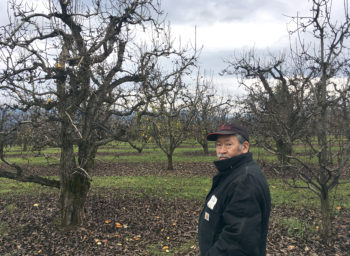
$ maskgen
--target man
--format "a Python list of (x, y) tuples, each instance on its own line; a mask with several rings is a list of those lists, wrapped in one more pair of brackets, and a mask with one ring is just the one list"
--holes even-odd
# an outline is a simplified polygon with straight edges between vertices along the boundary
[(222, 255), (229, 256), (259, 256), (266, 255), (266, 241), (271, 204), (270, 194), (267, 182), (261, 170), (253, 160), (252, 155), (249, 151), (249, 136), (245, 128), (236, 122), (223, 125), (215, 132), (207, 135), (207, 140), (216, 142), (216, 152), (219, 160), (214, 162), (218, 170), (218, 174), (213, 179), (212, 187), (206, 198), (204, 208), (200, 214), (198, 235), (199, 241), (200, 252), (202, 256), (218, 256)]

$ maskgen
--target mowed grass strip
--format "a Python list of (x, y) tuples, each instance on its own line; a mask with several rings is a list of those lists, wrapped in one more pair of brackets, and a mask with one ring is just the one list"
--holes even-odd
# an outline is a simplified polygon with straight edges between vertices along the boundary
[[(30, 195), (37, 195), (41, 193), (48, 193), (56, 191), (58, 191), (58, 189), (44, 186), (34, 183), (28, 182), (22, 182), (14, 180), (4, 178), (0, 178), (0, 196), (5, 197), (5, 196)], [(58, 177), (47, 177), (53, 179), (58, 179)]]
[[(164, 152), (153, 143), (148, 143), (140, 154), (127, 143), (123, 142), (118, 143), (111, 143), (99, 148), (96, 159), (111, 162), (128, 162), (132, 163), (139, 162), (143, 163), (158, 162), (166, 162), (167, 158)], [(47, 148), (42, 150), (40, 155), (36, 157), (37, 151), (23, 151), (20, 147), (16, 146), (17, 147), (10, 147), (6, 149), (6, 156), (14, 163), (22, 165), (38, 165), (57, 164), (59, 161), (60, 148)], [(215, 147), (214, 143), (209, 143), (209, 155), (204, 155), (202, 147), (194, 142), (186, 142), (176, 148), (173, 157), (173, 162), (211, 162), (216, 160), (215, 153)], [(253, 144), (250, 149), (253, 154), (255, 160), (270, 162), (275, 162), (278, 160), (276, 155), (271, 154), (264, 149)], [(317, 158), (314, 156), (308, 156), (309, 153), (303, 145), (298, 144), (294, 146), (294, 153), (299, 154), (299, 159), (312, 164), (317, 163)], [(75, 147), (73, 151), (77, 152), (77, 147)], [(333, 147), (332, 150), (337, 150), (337, 147)], [(41, 155), (45, 153), (48, 157)]]
[(165, 176), (154, 176), (151, 175), (147, 176), (124, 176), (94, 177), (92, 184), (92, 188), (99, 190), (100, 189), (118, 189), (119, 194), (119, 189), (123, 190), (125, 189), (129, 191), (131, 190), (136, 192), (141, 191), (149, 196), (156, 197), (161, 197), (169, 199), (173, 199), (174, 198), (188, 200), (188, 199), (193, 200), (203, 199), (210, 188), (211, 183), (211, 179), (202, 177), (193, 177), (189, 178), (187, 177)]
[[(161, 197), (168, 200), (178, 199), (187, 200), (199, 200), (203, 201), (211, 186), (211, 177), (188, 177), (166, 176), (150, 176), (97, 176), (93, 178), (91, 189), (91, 193), (103, 193), (107, 190), (111, 192), (115, 191), (115, 196), (123, 196), (131, 193), (135, 196), (142, 197), (145, 193), (149, 196), (158, 198)], [(280, 179), (269, 179), (268, 182), (270, 186), (273, 207), (285, 206), (307, 208), (319, 208), (320, 201), (316, 194), (306, 189), (296, 189), (291, 187)], [(54, 188), (50, 188), (32, 183), (25, 183), (3, 178), (0, 178), (0, 196), (13, 196), (27, 194), (34, 195), (44, 193), (57, 192), (58, 190)], [(330, 197), (332, 210), (350, 209), (350, 183), (339, 185), (336, 189), (332, 190)], [(49, 177), (53, 179), (58, 179), (58, 177)]]

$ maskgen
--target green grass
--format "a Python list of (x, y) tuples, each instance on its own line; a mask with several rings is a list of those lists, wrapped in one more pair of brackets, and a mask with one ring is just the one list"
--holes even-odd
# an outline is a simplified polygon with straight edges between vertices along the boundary
[[(198, 202), (204, 202), (205, 197), (211, 186), (211, 178), (198, 176), (194, 177), (162, 176), (113, 176), (103, 177), (99, 176), (93, 177), (91, 193), (100, 193), (111, 192), (117, 197), (129, 196), (142, 197), (146, 194), (148, 196), (170, 200), (178, 199), (183, 200), (190, 200)], [(99, 149), (99, 153), (108, 153), (108, 155), (97, 155), (97, 159), (110, 162), (151, 163), (166, 163), (167, 159), (165, 154), (153, 144), (147, 145), (140, 154), (127, 143), (113, 142)], [(319, 209), (320, 201), (316, 194), (309, 190), (292, 188), (279, 179), (269, 179), (272, 202), (273, 207), (281, 207), (285, 206), (298, 208), (315, 208)], [(0, 178), (0, 197), (14, 197), (24, 195), (38, 195), (42, 193), (55, 193), (59, 190), (53, 188), (49, 188), (32, 183), (26, 183)], [(175, 150), (173, 158), (174, 164), (181, 162), (211, 162), (217, 159), (214, 155), (206, 156), (202, 154), (202, 148), (192, 141), (183, 144)], [(47, 159), (43, 157), (34, 157), (32, 151), (22, 152), (20, 147), (12, 147), (7, 149), (8, 160), (19, 165), (47, 165)], [(332, 211), (335, 215), (342, 209), (350, 210), (350, 184), (343, 184), (331, 192), (331, 203)], [(291, 235), (301, 239), (315, 230), (304, 221), (291, 217), (284, 217), (279, 224), (283, 228)], [(151, 255), (185, 255), (197, 242), (191, 240), (181, 246), (174, 248), (162, 249), (167, 245), (166, 241), (148, 245), (146, 249)], [(254, 159), (269, 162), (277, 162), (277, 157), (258, 147), (252, 146), (251, 151), (254, 155)], [(0, 237), (7, 235), (9, 227), (4, 223), (0, 222)], [(47, 154), (60, 154), (60, 148), (48, 148), (40, 152)], [(10, 214), (16, 210), (14, 203), (4, 206), (5, 211)], [(305, 151), (304, 146), (299, 145), (294, 148), (295, 152), (301, 153)], [(56, 164), (60, 161), (56, 158), (49, 158), (49, 164)], [(212, 142), (208, 147), (211, 153), (216, 151)], [(24, 157), (10, 157), (15, 154), (22, 154)], [(316, 162), (316, 159), (311, 159), (310, 162)], [(57, 177), (50, 177), (57, 180)]]
[(211, 179), (200, 177), (193, 177), (189, 178), (187, 177), (165, 176), (164, 177), (158, 176), (110, 176), (108, 177), (94, 177), (92, 184), (92, 188), (101, 189), (111, 189), (115, 188), (128, 190), (145, 193), (150, 196), (161, 197), (171, 199), (175, 198), (195, 200), (202, 200), (210, 188), (211, 183)]
[[(154, 197), (162, 197), (170, 200), (176, 198), (187, 200), (203, 200), (210, 188), (211, 184), (211, 177), (200, 177), (154, 176), (111, 176), (105, 177), (99, 176), (93, 177), (92, 190), (101, 191), (107, 189), (111, 190), (118, 189), (118, 194), (122, 195), (123, 191), (126, 194), (132, 193), (136, 196), (143, 196), (143, 194)], [(286, 184), (280, 179), (268, 179), (272, 200), (273, 207), (285, 206), (306, 208), (311, 207), (318, 208), (320, 203), (318, 196), (309, 190), (305, 189), (295, 189)], [(3, 196), (7, 194), (15, 195), (47, 193), (58, 190), (50, 188), (36, 184), (19, 182), (3, 178), (0, 178), (0, 195)], [(331, 191), (330, 199), (336, 198), (332, 203), (332, 208), (335, 213), (338, 206), (344, 209), (350, 209), (350, 183), (339, 185), (337, 189)], [(50, 177), (53, 179), (57, 179), (57, 177)]]
[[(268, 182), (270, 186), (270, 190), (272, 201), (273, 206), (277, 207), (283, 205), (291, 206), (296, 208), (300, 207), (304, 208), (315, 207), (320, 208), (320, 201), (318, 197), (315, 193), (308, 189), (295, 189), (288, 185), (280, 179), (269, 179)], [(340, 206), (345, 209), (350, 209), (350, 183), (345, 184), (340, 184), (337, 188), (332, 190), (330, 196), (331, 201), (332, 205), (332, 208), (335, 212), (336, 207)]]
[[(142, 162), (146, 163), (155, 162), (166, 162), (167, 158), (164, 152), (163, 152), (153, 143), (147, 144), (140, 155), (128, 143), (122, 142), (118, 143), (111, 143), (99, 148), (98, 152), (97, 159), (110, 162), (131, 162), (129, 163)], [(209, 157), (202, 154), (203, 150), (201, 146), (193, 142), (185, 142), (176, 149), (173, 156), (173, 162), (211, 162), (217, 159), (213, 154), (215, 151), (215, 147), (214, 143), (209, 143), (209, 151), (212, 153)], [(12, 147), (7, 149), (6, 154), (12, 162), (21, 165), (47, 165), (48, 163), (46, 158), (42, 156), (34, 157), (34, 153), (32, 151), (22, 152), (21, 147)], [(254, 155), (254, 159), (269, 162), (277, 162), (277, 156), (273, 155), (262, 148), (253, 145), (250, 150)], [(50, 155), (54, 154), (57, 156), (60, 152), (60, 148), (46, 148), (41, 151), (41, 153)], [(302, 159), (311, 163), (316, 163), (317, 159), (316, 157), (310, 159), (304, 155)], [(295, 152), (301, 153), (305, 151), (303, 146), (297, 145), (299, 146), (295, 146)], [(59, 160), (55, 157), (49, 157), (49, 164), (57, 164)], [(10, 157), (15, 154), (21, 154), (23, 157)], [(73, 151), (77, 152), (77, 147), (75, 147)]]
[[(167, 158), (165, 154), (163, 153), (160, 153), (156, 154), (149, 154), (131, 155), (125, 156), (121, 155), (117, 155), (113, 156), (114, 155), (97, 156), (96, 159), (108, 162), (118, 162), (139, 163), (156, 163), (154, 162), (162, 163), (167, 162)], [(216, 158), (215, 156), (203, 156), (205, 155), (197, 156), (193, 156), (189, 155), (187, 156), (174, 154), (173, 157), (173, 161), (174, 163), (179, 162), (212, 162), (217, 159)]]
[[(208, 191), (211, 185), (211, 177), (200, 177), (154, 176), (149, 175), (147, 176), (108, 176), (103, 177), (99, 176), (93, 178), (91, 193), (109, 193), (115, 191), (114, 195), (119, 197), (128, 196), (142, 197), (146, 195), (167, 200), (179, 199), (182, 200), (190, 200), (194, 202), (203, 202)], [(319, 207), (319, 198), (308, 190), (294, 189), (287, 185), (280, 179), (269, 179), (273, 207), (278, 207), (285, 206), (299, 208), (312, 208)], [(24, 183), (6, 179), (0, 177), (0, 196), (16, 196), (25, 194), (34, 195), (41, 193), (52, 193), (57, 190), (52, 188), (48, 188), (31, 183)], [(292, 217), (284, 217), (279, 224), (281, 228), (286, 229), (289, 235), (302, 239), (306, 236), (315, 231), (315, 227), (302, 220)], [(182, 246), (163, 248), (168, 245), (166, 240), (155, 244), (151, 244), (147, 245), (146, 250), (152, 255), (185, 255), (192, 248), (198, 244), (195, 240), (190, 240)], [(333, 213), (336, 213), (337, 206), (349, 210), (350, 208), (350, 184), (339, 185), (336, 191), (333, 191), (332, 198), (336, 192), (336, 199), (332, 206)], [(0, 222), (0, 237), (6, 236), (9, 228), (7, 224)], [(5, 206), (5, 210), (10, 214), (16, 209), (14, 205), (10, 204)], [(56, 179), (58, 177), (50, 177)]]
[[(130, 189), (135, 192), (140, 191), (148, 195), (152, 196), (168, 198), (175, 198), (195, 200), (203, 200), (211, 185), (211, 178), (205, 177), (183, 177), (169, 176), (165, 177), (155, 176), (148, 176), (126, 177), (113, 176), (111, 177), (95, 177), (91, 187), (100, 189), (110, 188)], [(291, 187), (280, 179), (268, 179), (272, 200), (273, 207), (286, 206), (305, 208), (313, 207), (317, 209), (320, 205), (320, 201), (317, 195), (309, 190), (305, 189), (296, 189)], [(345, 209), (350, 209), (350, 183), (339, 185), (337, 189), (332, 191), (330, 197), (332, 201), (332, 208), (335, 212), (336, 207), (340, 206)], [(334, 196), (336, 199), (333, 203)]]
[(286, 229), (289, 236), (298, 237), (296, 238), (303, 239), (311, 234), (316, 233), (316, 232), (315, 228), (306, 222), (302, 220), (300, 220), (294, 217), (285, 217), (280, 220), (279, 225), (280, 225), (282, 229)]
[(10, 204), (6, 206), (5, 209), (8, 213), (13, 213), (14, 212), (16, 208), (15, 204)]
[[(127, 142), (112, 142), (99, 148), (98, 153), (103, 154), (107, 153), (111, 155), (103, 156), (97, 154), (97, 159), (114, 162), (143, 162), (147, 163), (156, 161), (163, 162), (167, 162), (166, 155), (153, 143), (148, 143), (143, 150), (141, 154), (137, 154), (137, 151), (131, 147)], [(210, 162), (216, 159), (216, 157), (203, 155), (201, 146), (193, 140), (188, 140), (183, 143), (174, 151), (173, 162)], [(47, 164), (45, 157), (34, 157), (34, 153), (31, 151), (23, 152), (21, 147), (17, 146), (14, 146), (6, 148), (6, 155), (10, 158), (13, 163), (19, 164), (40, 165)], [(278, 157), (270, 153), (254, 144), (254, 140), (252, 138), (252, 146), (250, 150), (254, 155), (254, 159), (269, 162), (276, 162)], [(296, 143), (293, 149), (294, 152), (305, 156), (299, 156), (302, 160), (312, 164), (317, 162), (317, 157), (307, 157), (307, 148), (305, 148), (303, 144), (298, 144)], [(57, 148), (45, 148), (40, 152), (46, 154), (52, 154), (59, 155), (61, 149)], [(59, 162), (58, 158), (49, 158), (49, 164), (55, 164)], [(215, 152), (215, 147), (214, 143), (209, 143), (209, 152)], [(336, 145), (332, 146), (332, 150), (337, 150), (340, 149)], [(10, 157), (15, 154), (20, 154), (24, 157)], [(135, 153), (135, 155), (122, 155), (125, 153)], [(77, 147), (75, 147), (73, 151), (77, 152)]]
[[(4, 178), (0, 178), (0, 196), (6, 196), (25, 195), (23, 194), (30, 195), (37, 195), (41, 193), (47, 193), (52, 191), (56, 191), (57, 189), (48, 187), (33, 183), (25, 182), (21, 182)], [(56, 178), (57, 180), (57, 177), (53, 177), (51, 178)]]
[(59, 163), (59, 159), (58, 158), (50, 157), (47, 160), (45, 156), (41, 156), (35, 157), (32, 156), (28, 157), (14, 157), (8, 158), (6, 159), (12, 163), (23, 166), (28, 165), (35, 166), (42, 165), (40, 166), (45, 166)]
[(5, 222), (0, 221), (0, 237), (4, 237), (7, 236), (7, 235), (9, 231), (9, 227), (7, 223)]

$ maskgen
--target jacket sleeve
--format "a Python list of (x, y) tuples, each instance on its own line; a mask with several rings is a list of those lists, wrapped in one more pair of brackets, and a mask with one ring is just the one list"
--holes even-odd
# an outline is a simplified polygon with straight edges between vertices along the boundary
[(222, 217), (223, 221), (223, 228), (220, 234), (218, 234), (218, 238), (207, 254), (207, 256), (218, 256), (223, 255), (227, 256), (231, 255), (238, 256), (248, 255), (251, 256), (260, 255), (261, 233), (262, 214), (259, 203), (259, 195), (256, 188), (255, 183), (249, 175), (242, 181), (232, 187), (233, 193), (228, 199), (223, 208), (223, 213)]

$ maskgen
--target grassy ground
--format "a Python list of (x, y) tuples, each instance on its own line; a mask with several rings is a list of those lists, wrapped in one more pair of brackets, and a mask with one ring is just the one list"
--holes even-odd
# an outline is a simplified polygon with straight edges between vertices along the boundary
[[(112, 187), (127, 188), (132, 188), (137, 192), (138, 189), (152, 193), (155, 186), (159, 188), (163, 191), (176, 197), (187, 199), (198, 199), (202, 197), (210, 187), (211, 182), (209, 177), (198, 177), (192, 178), (170, 176), (165, 179), (165, 177), (151, 176), (117, 177), (95, 177), (91, 188), (108, 188)], [(96, 161), (113, 162), (144, 163), (165, 163), (167, 159), (164, 153), (154, 145), (148, 145), (140, 155), (126, 143), (112, 143), (99, 149), (99, 153)], [(273, 203), (275, 205), (287, 204), (295, 206), (303, 206), (307, 205), (318, 206), (319, 199), (313, 193), (308, 190), (297, 190), (290, 187), (279, 179), (269, 179), (270, 187)], [(59, 160), (58, 157), (60, 152), (58, 148), (48, 148), (41, 151), (42, 155), (38, 156), (34, 156), (33, 152), (22, 152), (21, 147), (13, 147), (8, 149), (7, 154), (9, 160), (15, 163), (25, 165), (40, 165), (57, 164)], [(203, 156), (201, 147), (190, 142), (176, 149), (173, 159), (174, 163), (185, 162), (211, 162), (216, 160), (214, 144), (210, 144), (210, 156)], [(42, 187), (34, 184), (26, 183), (20, 183), (5, 179), (1, 179), (0, 190), (0, 194), (16, 191), (16, 193), (27, 193), (31, 191), (41, 191)], [(339, 185), (337, 190), (333, 191), (332, 197), (335, 198), (334, 205), (346, 208), (350, 208), (350, 184)], [(255, 160), (271, 161), (275, 161), (276, 157), (269, 154), (261, 148), (253, 147), (252, 150)], [(300, 146), (296, 150), (302, 151), (304, 147)]]
[[(172, 201), (180, 200), (190, 202), (200, 206), (211, 185), (211, 179), (208, 175), (198, 176), (181, 176), (175, 175), (162, 175), (94, 176), (91, 188), (91, 195), (107, 194), (115, 198), (142, 198), (146, 196), (150, 198)], [(292, 208), (296, 211), (313, 211), (319, 208), (319, 200), (316, 195), (308, 190), (297, 190), (290, 187), (279, 178), (268, 178), (270, 187), (273, 209), (279, 209)], [(121, 143), (109, 145), (100, 149), (97, 159), (106, 162), (148, 163), (164, 163), (167, 159), (161, 151), (153, 146), (149, 146), (140, 155), (126, 144)], [(11, 180), (0, 178), (0, 198), (16, 198), (22, 196), (40, 197), (41, 195), (57, 193), (57, 190), (30, 183), (22, 183)], [(18, 164), (27, 165), (47, 166), (58, 163), (59, 149), (46, 149), (40, 152), (47, 155), (36, 157), (31, 153), (21, 152), (21, 148), (12, 148), (6, 152), (9, 160)], [(277, 228), (282, 229), (291, 236), (301, 239), (317, 231), (317, 224), (312, 224), (299, 216), (285, 215), (279, 217)], [(174, 153), (174, 163), (211, 162), (216, 159), (213, 146), (210, 149), (211, 154), (203, 157), (201, 148), (191, 143), (178, 148)], [(171, 248), (166, 248), (167, 235), (161, 242), (147, 244), (146, 249), (150, 255), (187, 255), (186, 252), (196, 247), (197, 242), (195, 238)], [(342, 184), (332, 192), (332, 212), (334, 216), (350, 209), (350, 184)], [(251, 148), (256, 160), (275, 161), (276, 157), (270, 155), (259, 148)], [(0, 220), (0, 238), (9, 233), (9, 224)], [(16, 211), (17, 207), (15, 203), (9, 203), (3, 206), (5, 212), (11, 214)], [(58, 179), (57, 175), (49, 178)], [(278, 233), (276, 229), (272, 231)]]
[[(162, 197), (166, 199), (203, 200), (203, 196), (209, 191), (211, 184), (211, 178), (207, 177), (197, 177), (157, 176), (147, 175), (149, 176), (99, 176), (93, 178), (92, 187), (92, 191), (98, 191), (109, 190), (114, 188), (118, 188), (128, 194), (132, 193), (136, 196), (141, 196), (145, 194), (151, 197)], [(319, 207), (319, 198), (313, 193), (306, 189), (295, 189), (286, 184), (280, 179), (268, 179), (272, 200), (273, 207), (290, 206), (298, 208)], [(9, 196), (13, 194), (18, 195), (24, 194), (37, 195), (41, 193), (47, 193), (54, 190), (37, 184), (19, 182), (3, 178), (0, 178), (0, 195), (4, 197)], [(332, 205), (334, 211), (340, 208), (350, 210), (350, 183), (340, 185), (331, 193)], [(57, 177), (50, 177), (56, 180)]]

